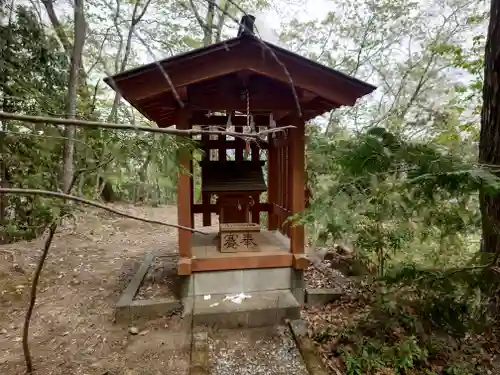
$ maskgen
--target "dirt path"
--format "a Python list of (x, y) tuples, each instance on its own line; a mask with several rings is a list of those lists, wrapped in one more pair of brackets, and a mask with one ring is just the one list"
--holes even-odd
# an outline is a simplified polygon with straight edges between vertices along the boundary
[[(76, 221), (63, 224), (56, 235), (40, 281), (38, 298), (30, 331), (30, 346), (37, 375), (155, 375), (166, 374), (189, 375), (191, 340), (191, 327), (178, 316), (166, 317), (137, 326), (139, 333), (131, 336), (128, 326), (115, 324), (113, 320), (115, 304), (133, 276), (146, 252), (152, 252), (157, 255), (177, 254), (177, 229), (122, 218), (97, 209), (76, 213)], [(211, 331), (210, 336), (210, 375), (284, 374), (291, 373), (299, 375), (307, 374), (299, 354), (289, 334), (281, 327), (232, 331)], [(29, 296), (30, 280), (39, 258), (44, 241), (44, 237), (34, 241), (0, 246), (0, 375), (23, 375), (25, 367), (21, 346), (22, 327)], [(134, 215), (173, 223), (177, 222), (176, 206), (154, 208), (117, 205), (116, 208)], [(196, 219), (196, 227), (201, 226), (201, 217)], [(215, 216), (212, 223), (218, 224)]]
[[(68, 223), (57, 233), (41, 279), (39, 296), (32, 322), (31, 335), (31, 347), (37, 374), (111, 375), (162, 374), (187, 374), (189, 359), (189, 340), (179, 318), (161, 319), (140, 327), (141, 333), (136, 336), (129, 335), (127, 327), (113, 324), (113, 310), (120, 293), (132, 276), (145, 252), (150, 251), (158, 255), (173, 254), (177, 252), (177, 234), (175, 229), (120, 218), (101, 211), (93, 211), (77, 214), (76, 223)], [(23, 373), (24, 365), (21, 348), (21, 331), (29, 294), (29, 281), (41, 251), (43, 239), (0, 247), (0, 375), (15, 375)], [(144, 208), (131, 206), (119, 206), (118, 208), (136, 215), (174, 223), (178, 220), (175, 207)]]

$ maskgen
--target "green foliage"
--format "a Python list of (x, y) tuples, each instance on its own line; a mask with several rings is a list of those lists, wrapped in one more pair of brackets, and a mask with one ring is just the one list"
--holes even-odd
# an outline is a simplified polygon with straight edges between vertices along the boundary
[[(126, 201), (158, 204), (173, 203), (176, 192), (176, 177), (178, 170), (177, 153), (180, 148), (192, 148), (191, 142), (173, 137), (141, 133), (121, 132), (92, 128), (78, 128), (76, 134), (74, 165), (76, 170), (89, 170), (80, 176), (74, 189), (77, 194), (89, 197), (99, 197), (104, 182), (113, 190), (113, 198)], [(65, 117), (69, 60), (52, 31), (39, 21), (36, 14), (31, 8), (20, 6), (12, 11), (5, 5), (3, 19), (12, 21), (0, 24), (0, 101), (2, 111)], [(60, 186), (62, 151), (64, 146), (63, 129), (54, 125), (21, 123), (14, 121), (2, 121), (2, 128), (6, 133), (0, 133), (1, 162), (0, 179), (7, 186), (58, 191)], [(7, 242), (37, 237), (61, 212), (67, 211), (57, 200), (38, 197), (25, 197), (2, 195), (0, 242)], [(106, 121), (110, 105), (109, 101), (99, 99), (101, 92), (97, 89), (95, 100), (88, 97), (88, 92), (92, 91), (85, 82), (80, 82), (78, 102), (78, 118)], [(128, 122), (128, 111), (120, 108), (117, 121)]]
[[(372, 128), (354, 138), (350, 137), (334, 139), (321, 137), (310, 137), (308, 161), (315, 166), (309, 175), (314, 191), (315, 198), (301, 219), (303, 223), (314, 225), (318, 230), (317, 236), (322, 241), (349, 241), (358, 250), (360, 256), (376, 263), (381, 276), (384, 272), (386, 261), (416, 240), (425, 241), (434, 238), (444, 244), (460, 235), (473, 234), (479, 229), (480, 219), (476, 195), (480, 187), (496, 192), (500, 187), (498, 178), (487, 170), (464, 162), (460, 155), (455, 155), (436, 145), (425, 144), (406, 141), (400, 136), (381, 128)], [(320, 153), (328, 155), (328, 159), (318, 163), (314, 160)]]
[(416, 367), (427, 359), (428, 355), (427, 351), (419, 346), (415, 337), (406, 337), (393, 345), (385, 345), (378, 342), (374, 342), (369, 339), (364, 339), (356, 344), (360, 345), (359, 352), (350, 352), (344, 348), (341, 349), (345, 363), (348, 375), (360, 375), (372, 372), (377, 369), (392, 368), (395, 374), (405, 374), (407, 370), (412, 369)]
[[(59, 114), (64, 112), (65, 95), (68, 76), (68, 58), (57, 50), (58, 42), (53, 38), (46, 35), (34, 12), (25, 7), (20, 7), (13, 11), (10, 24), (0, 24), (1, 45), (0, 72), (1, 104), (3, 111), (25, 113), (40, 113), (43, 107), (45, 111)], [(0, 134), (0, 142), (2, 163), (1, 178), (7, 186), (53, 190), (58, 190), (58, 176), (53, 172), (58, 169), (62, 144), (60, 131), (57, 127), (40, 125), (22, 124), (11, 121), (3, 121), (3, 129), (11, 133)], [(30, 239), (40, 234), (44, 229), (57, 215), (53, 201), (41, 198), (3, 196), (2, 229), (0, 235), (0, 241), (23, 239)], [(30, 136), (29, 134), (41, 135), (42, 132), (51, 137), (44, 143), (42, 138)], [(11, 134), (25, 132), (27, 136)]]
[(336, 345), (332, 355), (342, 356), (348, 374), (370, 374), (382, 369), (391, 369), (397, 374), (485, 374), (490, 362), (484, 358), (480, 345), (471, 340), (472, 337), (487, 334), (496, 319), (498, 308), (494, 295), (499, 292), (495, 272), (489, 267), (481, 267), (443, 270), (424, 268), (414, 265), (405, 265), (397, 269), (392, 269), (371, 292), (369, 300), (370, 308), (351, 325), (337, 333), (331, 333), (336, 338)]
[[(330, 332), (335, 338), (334, 356), (341, 356), (348, 374), (407, 374), (477, 374), (484, 373), (480, 356), (469, 349), (467, 338), (472, 333), (484, 332), (493, 322), (498, 287), (492, 272), (484, 268), (460, 269), (469, 261), (468, 267), (484, 265), (473, 257), (466, 239), (480, 230), (480, 217), (476, 194), (481, 187), (495, 193), (499, 191), (499, 179), (486, 168), (469, 162), (453, 150), (440, 144), (409, 141), (399, 134), (379, 127), (369, 129), (354, 136), (339, 134), (333, 137), (318, 136), (311, 129), (308, 147), (309, 178), (314, 188), (314, 199), (309, 208), (300, 219), (316, 229), (318, 241), (351, 243), (358, 256), (376, 266), (380, 280), (371, 297), (370, 307), (358, 321), (340, 333)], [(429, 247), (435, 252), (429, 256)], [(409, 262), (418, 260), (419, 264)]]

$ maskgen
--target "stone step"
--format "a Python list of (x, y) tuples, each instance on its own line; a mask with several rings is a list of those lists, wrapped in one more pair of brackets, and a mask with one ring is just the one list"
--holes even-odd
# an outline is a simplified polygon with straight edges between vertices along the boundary
[[(229, 295), (225, 294), (217, 294), (209, 296), (198, 296), (186, 298), (184, 302), (185, 311), (185, 315), (191, 315), (195, 327), (200, 325), (221, 328), (256, 327), (282, 324), (287, 319), (296, 319), (300, 318), (300, 305), (290, 290), (275, 290), (273, 291), (255, 292), (240, 294)], [(244, 298), (237, 299), (238, 295)]]

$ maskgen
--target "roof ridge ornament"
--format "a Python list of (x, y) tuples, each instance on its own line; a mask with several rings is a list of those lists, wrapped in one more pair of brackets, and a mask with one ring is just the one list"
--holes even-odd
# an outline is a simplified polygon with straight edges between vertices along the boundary
[(244, 15), (243, 15), (240, 22), (237, 36), (240, 37), (240, 36), (249, 35), (254, 36), (254, 32), (255, 16), (247, 14), (246, 14)]

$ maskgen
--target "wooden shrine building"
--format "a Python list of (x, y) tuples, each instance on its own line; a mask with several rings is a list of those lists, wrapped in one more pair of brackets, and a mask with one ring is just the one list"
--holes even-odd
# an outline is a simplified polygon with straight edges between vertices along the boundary
[[(175, 126), (179, 129), (218, 127), (230, 126), (228, 130), (238, 132), (259, 131), (271, 127), (294, 126), (256, 141), (235, 137), (202, 135), (199, 146), (205, 151), (202, 163), (202, 203), (194, 202), (193, 178), (188, 174), (180, 174), (178, 181), (178, 225), (194, 227), (194, 214), (203, 215), (203, 226), (211, 226), (211, 213), (219, 214), (220, 227), (210, 236), (179, 229), (179, 256), (178, 273), (182, 275), (205, 271), (282, 267), (306, 268), (304, 228), (285, 223), (287, 217), (301, 212), (305, 206), (305, 123), (309, 120), (341, 106), (352, 106), (359, 98), (372, 92), (375, 87), (257, 38), (253, 34), (253, 16), (245, 16), (237, 37), (175, 56), (109, 77), (105, 81), (143, 115), (161, 127)], [(179, 156), (181, 165), (187, 170), (193, 170), (191, 154), (183, 151)], [(267, 216), (266, 230), (261, 229), (260, 220), (261, 212)], [(263, 165), (267, 165), (267, 177), (263, 175)]]

